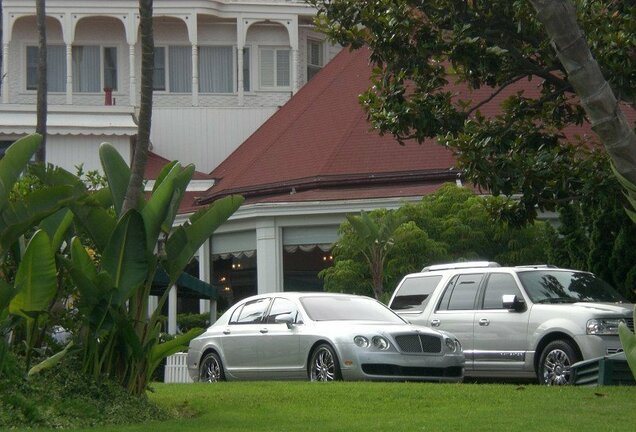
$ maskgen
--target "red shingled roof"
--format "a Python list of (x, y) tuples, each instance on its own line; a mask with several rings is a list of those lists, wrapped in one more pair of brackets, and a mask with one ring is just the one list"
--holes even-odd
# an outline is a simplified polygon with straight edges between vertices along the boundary
[(421, 145), (411, 141), (402, 147), (389, 135), (381, 136), (375, 131), (371, 131), (364, 112), (358, 102), (358, 96), (368, 88), (371, 68), (368, 62), (368, 50), (363, 49), (352, 52), (343, 50), (220, 165), (211, 174), (217, 182), (202, 201), (207, 202), (227, 194), (240, 193), (252, 202), (327, 200), (400, 196), (421, 196), (431, 192), (431, 184), (439, 185), (446, 181), (454, 181), (457, 172), (453, 170), (454, 160), (451, 152), (431, 141)]
[[(148, 155), (147, 164), (145, 168), (144, 179), (149, 180), (156, 180), (164, 166), (171, 161), (153, 152), (148, 151)], [(195, 171), (193, 175), (192, 180), (210, 180), (213, 178), (209, 175), (198, 171)]]

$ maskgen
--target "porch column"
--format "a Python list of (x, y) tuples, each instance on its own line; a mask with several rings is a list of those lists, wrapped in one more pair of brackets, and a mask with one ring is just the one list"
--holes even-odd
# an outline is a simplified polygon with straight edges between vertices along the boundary
[(168, 300), (168, 333), (174, 336), (177, 332), (177, 286), (172, 286), (169, 293)]
[(299, 63), (299, 58), (298, 49), (292, 49), (292, 73), (291, 77), (292, 81), (292, 91), (294, 95), (299, 89), (298, 71)]
[(243, 107), (244, 103), (244, 73), (243, 71), (244, 63), (243, 59), (245, 43), (246, 38), (247, 26), (246, 27), (247, 22), (240, 16), (237, 19), (237, 63), (238, 67), (237, 74), (237, 85), (238, 105)]
[[(211, 284), (211, 266), (210, 241), (208, 238), (204, 243), (199, 250), (199, 279), (207, 283)], [(216, 315), (217, 303), (216, 298), (212, 299), (200, 299), (199, 305), (200, 313), (204, 313), (209, 312), (210, 316), (210, 322), (211, 324), (215, 322), (217, 317)]]
[(276, 226), (276, 222), (273, 218), (259, 222), (256, 227), (257, 259), (257, 283), (258, 293), (280, 292), (283, 291), (282, 268), (282, 230)]
[(198, 100), (199, 92), (199, 82), (198, 59), (198, 46), (194, 44), (192, 46), (192, 106), (198, 106), (199, 102)]
[(9, 55), (9, 42), (3, 42), (2, 67), (2, 100), (5, 104), (9, 103), (9, 96), (8, 77)]
[(129, 106), (135, 106), (137, 98), (136, 95), (136, 66), (135, 47), (134, 43), (129, 45), (129, 95)]
[(148, 317), (150, 318), (157, 308), (158, 306), (158, 297), (154, 295), (150, 295), (149, 297), (148, 304)]
[(72, 60), (72, 44), (68, 43), (66, 45), (66, 67), (67, 71), (66, 80), (66, 104), (70, 105), (72, 104), (73, 88), (73, 83)]

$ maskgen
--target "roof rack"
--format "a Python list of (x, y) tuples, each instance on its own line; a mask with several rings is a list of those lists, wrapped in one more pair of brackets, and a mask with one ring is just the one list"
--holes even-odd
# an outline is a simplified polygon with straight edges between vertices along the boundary
[(537, 264), (535, 265), (520, 265), (514, 267), (516, 268), (558, 268), (557, 266), (549, 264)]
[(463, 262), (440, 264), (427, 266), (422, 269), (422, 272), (430, 271), (445, 270), (453, 269), (474, 268), (499, 267), (501, 266), (497, 262), (483, 261), (474, 261), (470, 262)]

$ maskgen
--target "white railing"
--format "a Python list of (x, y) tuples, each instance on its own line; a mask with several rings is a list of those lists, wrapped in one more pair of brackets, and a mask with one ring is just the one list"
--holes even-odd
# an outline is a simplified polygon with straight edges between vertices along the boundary
[(181, 352), (167, 357), (166, 360), (166, 364), (164, 374), (164, 383), (192, 383), (193, 381), (189, 376), (186, 364), (187, 353)]

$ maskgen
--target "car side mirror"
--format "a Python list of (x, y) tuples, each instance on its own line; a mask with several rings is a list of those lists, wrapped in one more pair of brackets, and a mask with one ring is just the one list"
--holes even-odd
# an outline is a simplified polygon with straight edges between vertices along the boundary
[(520, 298), (512, 294), (507, 295), (502, 295), (502, 304), (503, 308), (519, 312), (525, 310), (525, 301), (521, 298)]
[(292, 314), (284, 314), (275, 317), (275, 323), (282, 324), (286, 324), (287, 328), (290, 329), (294, 326), (294, 318)]

